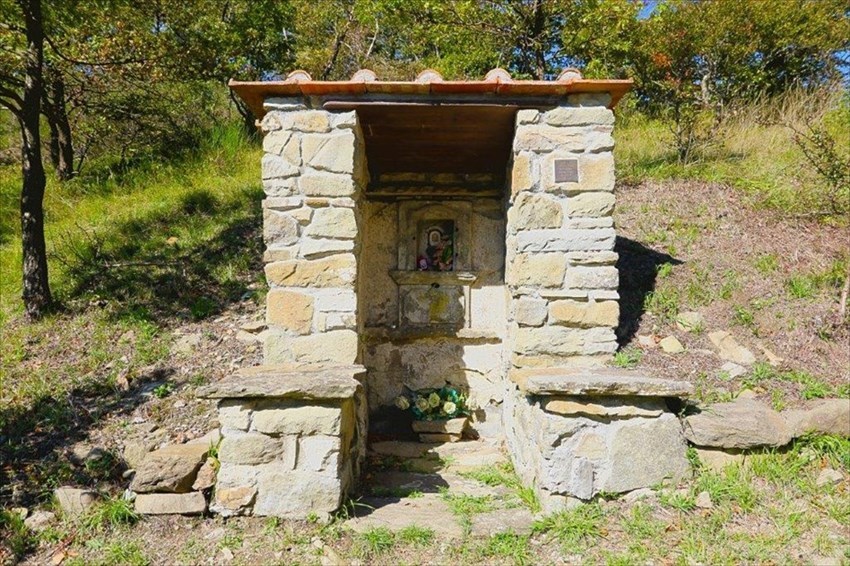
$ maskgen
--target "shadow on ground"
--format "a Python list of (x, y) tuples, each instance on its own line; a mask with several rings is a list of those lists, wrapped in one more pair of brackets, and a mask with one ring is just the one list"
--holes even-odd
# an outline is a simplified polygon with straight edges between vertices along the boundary
[(620, 319), (616, 332), (619, 345), (622, 347), (630, 343), (639, 329), (641, 319), (645, 311), (646, 298), (655, 290), (658, 268), (664, 264), (681, 265), (683, 262), (667, 254), (649, 248), (639, 242), (618, 236), (615, 245), (615, 250), (618, 254), (617, 268), (619, 273)]
[(161, 324), (174, 317), (201, 319), (218, 314), (229, 304), (243, 299), (250, 286), (262, 272), (261, 207), (262, 191), (254, 187), (246, 187), (224, 200), (207, 190), (196, 190), (184, 196), (175, 208), (121, 223), (104, 233), (91, 234), (77, 245), (71, 245), (54, 259), (65, 264), (71, 285), (68, 294), (69, 302), (82, 298), (119, 304), (116, 315), (141, 315)]

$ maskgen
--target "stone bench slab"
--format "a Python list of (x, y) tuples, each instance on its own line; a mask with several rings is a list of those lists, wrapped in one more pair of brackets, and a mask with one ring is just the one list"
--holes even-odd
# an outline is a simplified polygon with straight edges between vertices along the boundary
[(694, 394), (693, 385), (688, 382), (648, 377), (639, 373), (613, 368), (601, 367), (580, 369), (562, 368), (549, 368), (514, 370), (510, 377), (526, 395), (538, 395), (627, 396), (654, 397), (678, 397), (685, 398)]
[(283, 398), (313, 400), (350, 399), (361, 385), (358, 379), (365, 376), (365, 368), (359, 365), (341, 366), (301, 365), (267, 365), (242, 369), (232, 375), (217, 383), (200, 388), (197, 393), (198, 397), (211, 399), (258, 398)]

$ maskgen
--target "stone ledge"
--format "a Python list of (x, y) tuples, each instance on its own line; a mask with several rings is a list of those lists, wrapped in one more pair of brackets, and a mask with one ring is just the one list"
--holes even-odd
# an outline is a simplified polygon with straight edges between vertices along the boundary
[(613, 368), (602, 367), (589, 369), (550, 368), (511, 370), (510, 375), (511, 380), (518, 385), (522, 392), (528, 395), (636, 396), (643, 397), (690, 397), (694, 392), (693, 384), (687, 382), (647, 377), (641, 374)]
[(243, 369), (217, 383), (200, 388), (197, 397), (211, 399), (240, 398), (283, 398), (313, 400), (346, 399), (352, 398), (360, 384), (358, 377), (363, 378), (366, 369), (359, 365), (335, 366), (311, 365), (268, 365)]

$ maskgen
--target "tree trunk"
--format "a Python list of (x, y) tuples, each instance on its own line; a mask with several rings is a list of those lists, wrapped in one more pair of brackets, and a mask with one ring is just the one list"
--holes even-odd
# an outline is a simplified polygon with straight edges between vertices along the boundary
[(49, 286), (44, 229), (43, 200), (46, 181), (42, 159), (39, 126), (43, 88), (43, 47), (44, 39), (41, 0), (19, 0), (25, 17), (27, 45), (23, 103), (19, 117), (22, 137), (22, 170), (21, 215), (23, 262), (23, 300), (27, 316), (31, 319), (40, 318), (53, 304)]
[(58, 180), (63, 181), (70, 179), (74, 174), (74, 152), (72, 134), (66, 107), (64, 80), (61, 74), (55, 70), (51, 70), (48, 80), (45, 81), (43, 113), (47, 119), (51, 131), (50, 150), (51, 158)]
[(255, 117), (246, 104), (234, 94), (232, 89), (229, 94), (230, 97), (242, 119), (243, 129), (248, 139), (255, 140), (259, 135)]

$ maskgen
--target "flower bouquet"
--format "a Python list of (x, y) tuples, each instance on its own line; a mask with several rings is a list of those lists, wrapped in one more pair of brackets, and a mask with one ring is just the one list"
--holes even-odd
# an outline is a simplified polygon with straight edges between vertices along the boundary
[(455, 442), (460, 440), (468, 421), (469, 412), (466, 403), (466, 397), (455, 388), (447, 386), (439, 389), (423, 389), (409, 392), (396, 398), (395, 405), (402, 410), (410, 410), (414, 416), (413, 429), (419, 433), (421, 442)]

